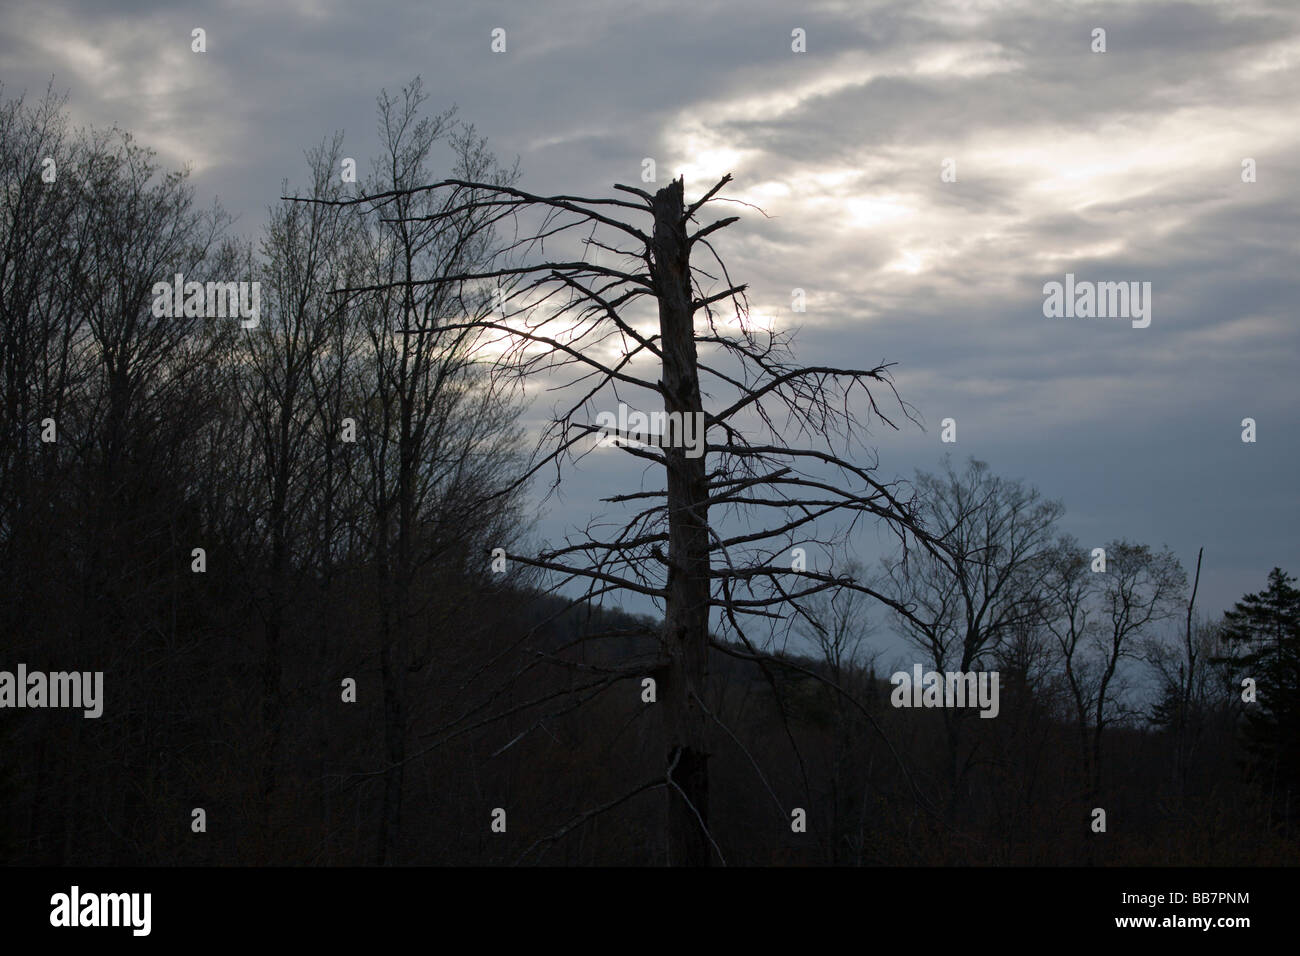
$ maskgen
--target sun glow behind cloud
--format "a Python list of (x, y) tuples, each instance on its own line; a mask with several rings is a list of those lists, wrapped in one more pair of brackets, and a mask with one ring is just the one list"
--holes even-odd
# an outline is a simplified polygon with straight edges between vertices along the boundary
[[(734, 214), (743, 222), (712, 237), (735, 281), (748, 283), (753, 327), (800, 328), (800, 356), (812, 360), (899, 360), (902, 395), (921, 406), (928, 423), (956, 404), (970, 420), (971, 453), (1015, 449), (1014, 426), (1032, 430), (1044, 444), (1023, 453), (1044, 488), (1101, 510), (1055, 461), (1071, 460), (1095, 426), (1113, 433), (1170, 408), (1170, 427), (1204, 428), (1205, 406), (1271, 408), (1276, 434), (1294, 400), (1256, 367), (1294, 361), (1294, 188), (1299, 129), (1292, 119), (1300, 58), (1300, 10), (1277, 2), (1105, 4), (1111, 53), (1088, 54), (1089, 6), (1033, 0), (890, 2), (822, 1), (807, 8), (808, 54), (789, 51), (790, 11), (775, 4), (751, 4), (744, 25), (707, 3), (662, 18), (654, 5), (628, 20), (579, 15), (563, 30), (553, 9), (511, 9), (509, 55), (491, 57), (480, 10), (445, 7), (432, 27), (427, 4), (388, 3), (382, 17), (360, 18), (345, 4), (300, 0), (297, 9), (213, 2), (208, 59), (189, 53), (189, 24), (162, 9), (130, 15), (67, 0), (12, 0), (2, 11), (14, 41), (0, 47), (6, 90), (42, 88), (52, 71), (79, 121), (128, 127), (167, 164), (195, 163), (200, 196), (221, 196), (243, 215), (239, 231), (253, 236), (283, 177), (301, 182), (301, 151), (338, 128), (362, 165), (374, 154), (374, 95), (422, 72), (432, 91), (431, 110), (457, 104), (506, 160), (519, 153), (526, 187), (604, 197), (614, 181), (653, 191), (681, 172), (690, 201), (728, 172), (736, 178), (721, 195), (762, 209), (722, 202), (701, 212), (700, 224)], [(1041, 284), (1072, 270), (1082, 275), (1157, 279), (1156, 314), (1148, 336), (1041, 321)], [(655, 315), (638, 311), (628, 318), (643, 335), (658, 332)], [(1242, 158), (1259, 160), (1259, 183), (1240, 182)], [(637, 180), (644, 156), (658, 160), (656, 183)], [(943, 159), (956, 160), (957, 182), (940, 181)], [(795, 286), (807, 292), (806, 314), (790, 307)], [(607, 360), (619, 351), (610, 339), (589, 353)], [(733, 330), (731, 310), (718, 309), (718, 327)], [(1263, 540), (1278, 521), (1250, 532)]]

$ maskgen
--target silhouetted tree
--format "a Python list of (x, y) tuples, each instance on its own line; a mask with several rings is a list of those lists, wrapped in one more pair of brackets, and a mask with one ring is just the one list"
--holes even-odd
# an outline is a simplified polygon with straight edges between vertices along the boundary
[[(919, 519), (937, 546), (887, 558), (884, 563), (891, 598), (909, 612), (896, 615), (903, 636), (941, 671), (970, 671), (1004, 642), (1016, 639), (1025, 625), (1037, 619), (1041, 611), (1040, 564), (1050, 545), (1054, 525), (1063, 510), (1061, 503), (1043, 499), (1037, 490), (993, 474), (986, 463), (971, 459), (961, 473), (945, 458), (943, 474), (918, 473), (916, 479)], [(949, 816), (955, 812), (972, 755), (962, 753), (962, 729), (971, 710), (946, 707), (941, 711), (947, 736)]]
[[(575, 396), (555, 412), (525, 479), (548, 465), (557, 468), (600, 434), (614, 438), (626, 453), (652, 464), (664, 476), (665, 489), (612, 495), (607, 501), (641, 508), (619, 531), (530, 555), (510, 552), (510, 560), (587, 583), (584, 601), (621, 589), (648, 597), (664, 610), (657, 657), (620, 662), (584, 686), (587, 691), (648, 674), (656, 676), (665, 723), (664, 774), (607, 805), (609, 809), (648, 789), (662, 787), (668, 794), (668, 858), (673, 864), (702, 865), (725, 857), (709, 829), (708, 781), (709, 725), (718, 719), (705, 700), (708, 648), (767, 665), (776, 658), (760, 650), (748, 634), (749, 621), (807, 619), (800, 601), (829, 589), (853, 588), (907, 614), (907, 608), (867, 583), (789, 561), (793, 546), (814, 541), (831, 548), (862, 518), (880, 518), (904, 539), (916, 533), (911, 506), (865, 467), (841, 453), (859, 441), (864, 427), (848, 400), (860, 392), (869, 415), (881, 416), (871, 385), (892, 391), (887, 365), (869, 369), (800, 366), (792, 361), (787, 334), (755, 329), (748, 320), (743, 285), (732, 282), (709, 240), (738, 217), (724, 217), (692, 230), (691, 223), (731, 180), (728, 175), (688, 206), (680, 178), (654, 193), (619, 185), (632, 199), (537, 195), (497, 182), (451, 179), (423, 186), (395, 188), (360, 201), (383, 203), (439, 195), (441, 205), (418, 216), (409, 211), (393, 216), (426, 227), (472, 211), (496, 221), (535, 213), (541, 220), (516, 232), (522, 238), (502, 251), (495, 264), (349, 289), (347, 295), (420, 287), (454, 291), (467, 317), (440, 330), (495, 333), (504, 354), (499, 366), (529, 377), (561, 376), (555, 387)], [(592, 408), (611, 412), (624, 391), (662, 403), (664, 423), (700, 424), (700, 444), (690, 448), (689, 434), (610, 429), (589, 420)], [(599, 250), (619, 265), (546, 255), (545, 248), (582, 229), (584, 251)], [(499, 296), (500, 315), (474, 314), (485, 283), (516, 283)], [(658, 318), (657, 330), (641, 329), (636, 308), (648, 298)], [(703, 249), (720, 265), (716, 281), (690, 259)], [(722, 516), (767, 511), (775, 517), (731, 525)], [(706, 410), (700, 378), (709, 377), (711, 395), (731, 393)], [(731, 319), (724, 327), (717, 304), (728, 303)], [(713, 639), (710, 624), (714, 608), (721, 637)], [(629, 217), (647, 217), (644, 229)]]
[(1300, 810), (1295, 797), (1300, 776), (1300, 590), (1293, 587), (1294, 577), (1275, 567), (1270, 573), (1265, 590), (1245, 595), (1224, 617), (1224, 639), (1234, 652), (1223, 657), (1240, 681), (1249, 678), (1255, 681), (1257, 701), (1245, 707), (1248, 748), (1259, 763), (1260, 774), (1268, 788), (1270, 809), (1281, 805), (1283, 818), (1292, 821)]

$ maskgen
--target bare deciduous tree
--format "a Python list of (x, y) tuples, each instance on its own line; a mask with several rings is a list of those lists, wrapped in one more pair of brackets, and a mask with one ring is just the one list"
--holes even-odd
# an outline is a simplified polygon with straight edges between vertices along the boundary
[[(960, 474), (947, 458), (942, 474), (918, 473), (916, 481), (921, 523), (939, 546), (885, 559), (890, 594), (896, 603), (912, 610), (897, 616), (903, 636), (941, 670), (969, 671), (1003, 642), (1015, 640), (1039, 613), (1038, 565), (1051, 542), (1052, 529), (1064, 509), (1059, 502), (1042, 499), (1037, 490), (993, 474), (985, 463), (972, 459)], [(942, 712), (948, 740), (949, 815), (955, 810), (973, 754), (961, 755), (962, 729), (968, 710), (944, 708)]]
[(1125, 676), (1121, 669), (1124, 662), (1138, 657), (1142, 638), (1149, 636), (1151, 628), (1176, 614), (1186, 585), (1185, 572), (1171, 551), (1154, 552), (1149, 546), (1114, 540), (1105, 546), (1105, 571), (1094, 570), (1087, 554), (1072, 537), (1061, 538), (1044, 579), (1051, 599), (1045, 621), (1055, 638), (1072, 701), (1079, 739), (1081, 767), (1091, 795), (1100, 791), (1102, 776), (1101, 759), (1104, 730), (1111, 724), (1133, 715), (1125, 703)]

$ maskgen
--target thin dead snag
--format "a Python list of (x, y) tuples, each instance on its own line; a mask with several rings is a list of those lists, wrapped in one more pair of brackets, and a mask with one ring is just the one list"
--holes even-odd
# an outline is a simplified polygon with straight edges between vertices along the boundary
[[(444, 194), (435, 218), (472, 210), (495, 224), (513, 222), (515, 234), (486, 269), (423, 280), (453, 288), (462, 311), (438, 323), (437, 333), (489, 332), (499, 353), (492, 360), (497, 371), (532, 380), (542, 377), (563, 395), (519, 484), (553, 467), (552, 491), (558, 487), (563, 464), (581, 459), (609, 429), (591, 422), (592, 410), (607, 410), (627, 393), (663, 408), (668, 422), (700, 421), (702, 447), (615, 431), (622, 451), (662, 471), (664, 489), (613, 495), (603, 500), (634, 510), (615, 534), (592, 532), (534, 555), (509, 553), (510, 560), (557, 576), (557, 587), (585, 581), (584, 601), (622, 590), (648, 597), (663, 611), (658, 660), (652, 663), (665, 713), (664, 754), (668, 860), (675, 865), (707, 865), (725, 857), (709, 827), (707, 665), (713, 623), (723, 640), (742, 644), (776, 689), (769, 668), (782, 662), (757, 647), (746, 621), (769, 631), (809, 616), (802, 599), (832, 589), (853, 588), (908, 616), (914, 611), (864, 581), (790, 562), (790, 550), (797, 545), (835, 553), (864, 518), (884, 521), (905, 545), (936, 546), (918, 527), (909, 495), (875, 477), (874, 455), (860, 444), (866, 428), (854, 406), (896, 428), (877, 403), (876, 386), (909, 418), (884, 364), (866, 369), (796, 365), (787, 332), (758, 331), (749, 318), (744, 286), (732, 282), (709, 237), (738, 220), (733, 215), (693, 228), (699, 214), (731, 180), (728, 175), (688, 206), (681, 178), (651, 194), (631, 186), (614, 187), (635, 199), (537, 195), (506, 185), (449, 179), (420, 188)], [(385, 206), (412, 189), (347, 201)], [(718, 274), (691, 263), (696, 251), (706, 251)], [(647, 322), (644, 298), (657, 304), (658, 331)], [(338, 290), (349, 297), (384, 290), (380, 285)], [(502, 307), (486, 316), (480, 304), (492, 294)], [(621, 667), (604, 678), (610, 684), (631, 676)], [(568, 240), (581, 249), (547, 253)], [(521, 230), (520, 219), (532, 213), (538, 220)], [(712, 413), (703, 406), (705, 395), (720, 408)]]
[[(668, 660), (663, 685), (666, 718), (669, 776), (678, 786), (668, 788), (669, 861), (698, 866), (709, 862), (706, 717), (697, 700), (706, 692), (710, 605), (710, 541), (707, 509), (709, 501), (705, 454), (689, 458), (685, 446), (665, 448), (668, 527), (667, 585), (663, 648)], [(660, 190), (653, 199), (654, 218), (652, 274), (659, 310), (665, 411), (683, 420), (703, 418), (691, 296), (691, 275), (682, 179)]]

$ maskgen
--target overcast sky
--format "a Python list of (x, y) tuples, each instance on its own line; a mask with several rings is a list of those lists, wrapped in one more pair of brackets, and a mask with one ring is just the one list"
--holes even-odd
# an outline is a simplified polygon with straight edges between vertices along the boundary
[[(455, 105), (507, 161), (518, 155), (526, 188), (606, 195), (614, 182), (639, 184), (643, 157), (656, 159), (660, 183), (682, 171), (689, 198), (726, 171), (736, 176), (730, 195), (762, 206), (771, 219), (747, 211), (721, 242), (733, 277), (749, 283), (753, 312), (780, 325), (801, 324), (796, 353), (805, 363), (865, 366), (895, 361), (897, 387), (925, 424), (875, 436), (886, 476), (936, 468), (944, 451), (985, 459), (998, 474), (1026, 479), (1068, 507), (1063, 526), (1089, 546), (1120, 537), (1173, 548), (1191, 572), (1199, 545), (1207, 550), (1199, 604), (1217, 613), (1247, 590), (1260, 590), (1272, 565), (1300, 573), (1296, 488), (1300, 270), (1300, 2), (1197, 3), (905, 2), (900, 3), (543, 2), (204, 2), (6, 0), (0, 15), (0, 76), (6, 96), (41, 93), (52, 75), (78, 123), (127, 127), (171, 165), (192, 164), (197, 191), (239, 215), (236, 231), (255, 237), (284, 180), (303, 181), (303, 152), (337, 129), (360, 164), (377, 154), (374, 96), (422, 75), (433, 110)], [(1151, 282), (1150, 327), (1115, 319), (1045, 318), (1043, 285), (1069, 273), (1081, 280)], [(601, 459), (589, 457), (538, 527), (545, 537), (586, 516), (611, 480)], [(957, 443), (940, 443), (940, 421), (957, 419)], [(190, 52), (192, 28), (207, 30), (207, 54)], [(791, 313), (791, 288), (807, 290), (807, 313)], [(1241, 442), (1244, 417), (1257, 421), (1258, 442)], [(492, 29), (506, 30), (506, 53), (490, 51)], [(806, 53), (791, 51), (793, 29), (806, 30)], [(1105, 53), (1092, 52), (1094, 28), (1105, 29)], [(1244, 159), (1254, 159), (1257, 182), (1242, 182)], [(941, 180), (944, 160), (954, 160), (956, 182)]]

